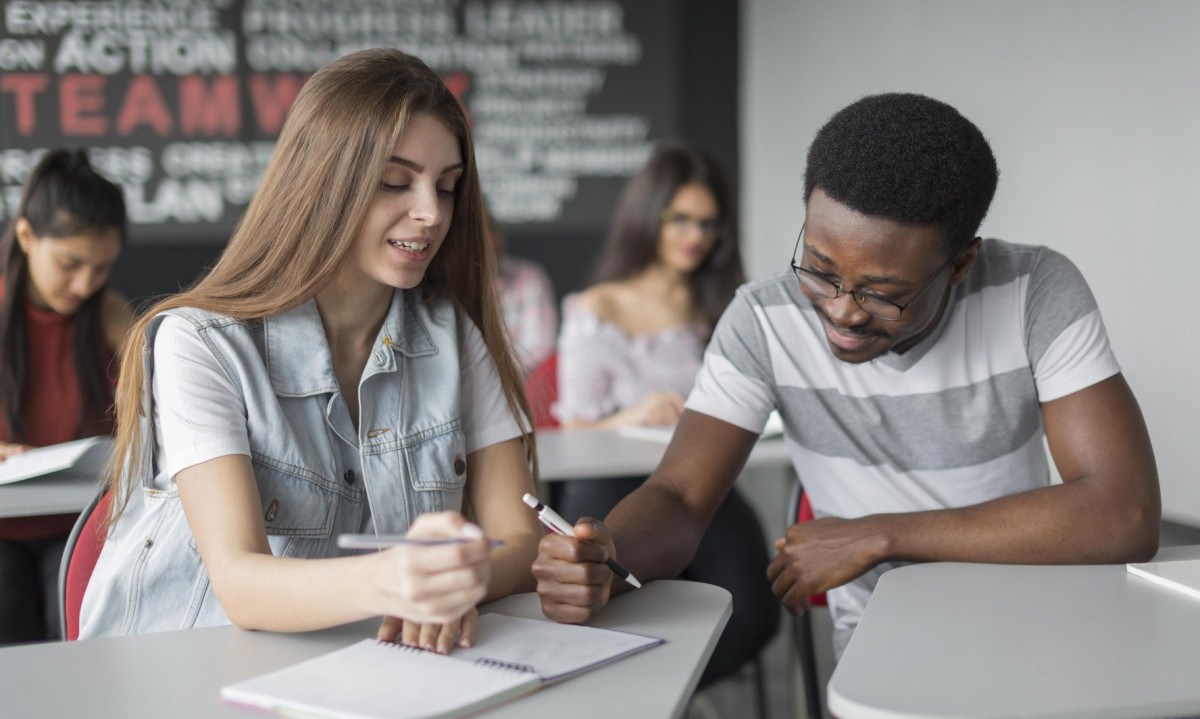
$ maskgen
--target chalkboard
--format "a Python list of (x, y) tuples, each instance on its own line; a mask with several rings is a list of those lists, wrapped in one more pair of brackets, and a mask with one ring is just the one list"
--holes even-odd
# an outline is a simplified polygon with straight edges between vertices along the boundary
[[(308, 75), (330, 60), (363, 47), (394, 46), (417, 55), (432, 66), (463, 101), (472, 119), (482, 182), (492, 211), (519, 251), (524, 238), (584, 242), (589, 252), (572, 252), (576, 263), (588, 258), (604, 232), (623, 181), (641, 165), (655, 139), (681, 136), (682, 57), (678, 26), (699, 21), (676, 0), (578, 0), (559, 2), (470, 0), (190, 0), (81, 2), (2, 1), (0, 17), (0, 223), (12, 218), (25, 174), (48, 147), (87, 146), (98, 169), (125, 187), (131, 222), (131, 249), (144, 248), (170, 258), (172, 246), (215, 256), (256, 186), (286, 112)], [(710, 86), (703, 91), (734, 112), (735, 87), (714, 93)], [(736, 42), (706, 48), (707, 54), (736, 59)], [(720, 30), (736, 39), (736, 21)]]

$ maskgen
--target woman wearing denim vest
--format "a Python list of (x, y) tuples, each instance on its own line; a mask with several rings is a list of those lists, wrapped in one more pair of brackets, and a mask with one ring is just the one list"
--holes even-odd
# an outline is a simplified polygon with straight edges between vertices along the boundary
[[(217, 265), (192, 289), (162, 301), (135, 324), (124, 354), (117, 398), (117, 446), (107, 540), (83, 601), (80, 637), (232, 624), (245, 628), (300, 632), (382, 615), (379, 636), (448, 652), (454, 643), (471, 643), (477, 603), (534, 587), (530, 569), (541, 533), (520, 496), (534, 487), (529, 464), (537, 465), (519, 375), (509, 352), (493, 287), (495, 256), (486, 237), (479, 184), (468, 123), (457, 100), (426, 64), (397, 50), (361, 51), (333, 61), (310, 78), (291, 109), (264, 177)], [(402, 546), (356, 555), (336, 547), (339, 533), (406, 534), (414, 538), (458, 537), (467, 541), (435, 546)], [(492, 550), (483, 536), (505, 540)]]

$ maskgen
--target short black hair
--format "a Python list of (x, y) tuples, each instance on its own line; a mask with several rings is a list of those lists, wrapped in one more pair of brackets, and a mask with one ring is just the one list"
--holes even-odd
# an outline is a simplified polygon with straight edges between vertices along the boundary
[(998, 180), (998, 169), (991, 148), (980, 130), (950, 105), (923, 95), (908, 93), (889, 93), (864, 97), (836, 113), (817, 134), (809, 150), (805, 178), (805, 202), (818, 187), (831, 198), (863, 214), (889, 218), (906, 224), (942, 224), (944, 247), (951, 254), (974, 238), (990, 206)]

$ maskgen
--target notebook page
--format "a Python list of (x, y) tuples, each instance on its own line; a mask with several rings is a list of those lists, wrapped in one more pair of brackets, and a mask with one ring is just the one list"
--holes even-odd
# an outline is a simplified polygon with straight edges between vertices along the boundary
[[(32, 449), (21, 454), (15, 455), (0, 463), (0, 485), (11, 483), (69, 469), (77, 465), (80, 476), (97, 476), (111, 446), (111, 439), (104, 437), (91, 437)], [(89, 449), (99, 448), (89, 462), (81, 464), (81, 460), (89, 457)]]
[(365, 639), (355, 644), (273, 672), (225, 687), (221, 691), (221, 698), (227, 702), (261, 708), (280, 713), (319, 717), (345, 717), (357, 719), (422, 719), (436, 717), (457, 717), (532, 690), (541, 683), (536, 675), (486, 666), (405, 646)]
[(460, 659), (514, 666), (532, 670), (545, 681), (555, 681), (602, 665), (662, 643), (662, 639), (609, 629), (514, 617), (491, 613), (479, 616), (476, 643), (471, 648), (455, 649), (451, 656)]

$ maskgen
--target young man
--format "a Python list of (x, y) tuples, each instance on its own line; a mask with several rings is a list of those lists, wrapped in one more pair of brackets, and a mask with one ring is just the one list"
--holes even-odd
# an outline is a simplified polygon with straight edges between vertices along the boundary
[[(655, 474), (601, 521), (580, 521), (577, 539), (548, 535), (533, 567), (546, 616), (565, 622), (586, 622), (606, 604), (614, 582), (602, 559), (620, 550), (620, 559), (639, 579), (673, 577), (686, 565), (711, 515), (734, 483), (772, 408), (781, 411), (793, 462), (818, 519), (789, 527), (767, 574), (774, 593), (793, 614), (806, 610), (808, 595), (827, 590), (835, 628), (835, 650), (839, 657), (880, 574), (902, 561), (1038, 563), (1109, 563), (1146, 560), (1157, 551), (1160, 499), (1154, 457), (1140, 410), (1114, 358), (1094, 299), (1077, 268), (1050, 249), (975, 237), (994, 194), (998, 175), (993, 154), (979, 129), (946, 104), (915, 94), (888, 94), (864, 98), (839, 112), (820, 130), (810, 149), (805, 179), (806, 219), (788, 271), (743, 286), (718, 325), (673, 440)], [(1063, 482), (1052, 486), (1042, 440), (1046, 440)]]

